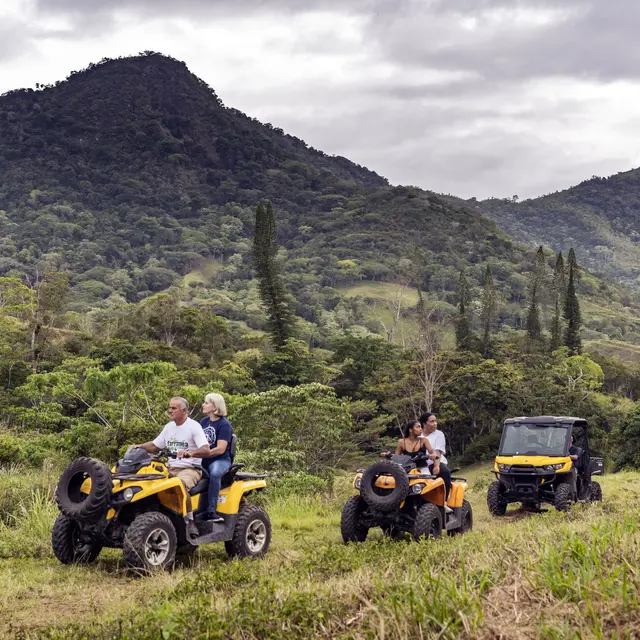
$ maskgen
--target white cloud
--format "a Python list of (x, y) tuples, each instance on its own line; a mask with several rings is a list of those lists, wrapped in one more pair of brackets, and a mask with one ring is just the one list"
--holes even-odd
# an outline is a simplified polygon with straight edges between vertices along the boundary
[(55, 81), (102, 58), (133, 54), (151, 48), (185, 61), (191, 70), (211, 85), (226, 104), (282, 128), (326, 152), (343, 155), (389, 178), (394, 183), (412, 183), (428, 189), (465, 196), (531, 196), (566, 187), (594, 174), (608, 174), (640, 164), (634, 136), (638, 119), (634, 109), (640, 95), (640, 67), (635, 44), (640, 10), (616, 0), (608, 2), (568, 0), (560, 7), (556, 1), (456, 0), (363, 0), (354, 2), (286, 0), (209, 1), (125, 0), (4, 0), (0, 9), (0, 91)]

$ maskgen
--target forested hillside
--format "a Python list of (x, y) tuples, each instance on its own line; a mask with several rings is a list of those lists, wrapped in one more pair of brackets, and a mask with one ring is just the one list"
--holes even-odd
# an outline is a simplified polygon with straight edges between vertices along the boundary
[[(263, 198), (274, 202), (279, 236), (286, 259), (286, 278), (297, 300), (297, 315), (316, 324), (335, 309), (344, 288), (364, 280), (419, 284), (447, 304), (454, 302), (459, 270), (466, 267), (471, 286), (479, 296), (486, 261), (491, 258), (502, 299), (501, 319), (512, 328), (519, 328), (527, 273), (533, 261), (533, 250), (528, 255), (484, 217), (417, 189), (389, 187), (383, 178), (342, 158), (330, 157), (268, 125), (263, 125), (233, 109), (225, 108), (213, 90), (189, 72), (184, 64), (154, 53), (133, 58), (104, 61), (40, 91), (14, 91), (0, 99), (0, 275), (25, 274), (33, 280), (38, 269), (67, 273), (71, 287), (67, 308), (83, 312), (139, 301), (172, 285), (189, 284), (195, 297), (213, 302), (221, 315), (261, 328), (259, 310), (242, 307), (251, 297), (250, 243), (255, 205)], [(581, 278), (581, 292), (627, 305), (631, 302), (625, 292), (591, 278)], [(626, 339), (625, 334), (636, 329), (627, 319), (603, 327), (585, 313), (586, 325), (606, 336)]]
[(607, 177), (594, 177), (566, 190), (534, 199), (518, 202), (516, 197), (510, 200), (491, 199), (480, 202), (474, 200), (466, 202), (473, 209), (493, 219), (517, 241), (532, 246), (543, 244), (557, 251), (567, 251), (571, 246), (576, 247), (579, 262), (593, 271), (624, 281), (637, 289), (640, 283), (640, 168)]
[[(305, 143), (224, 106), (214, 92), (176, 60), (149, 52), (134, 58), (103, 61), (52, 86), (0, 96), (0, 374), (2, 418), (0, 461), (38, 466), (45, 460), (92, 454), (112, 461), (127, 443), (152, 437), (163, 422), (166, 400), (177, 391), (197, 405), (206, 391), (223, 390), (244, 448), (242, 455), (257, 468), (304, 474), (312, 489), (329, 477), (338, 463), (346, 466), (389, 445), (401, 424), (426, 408), (441, 411), (452, 454), (469, 462), (492, 455), (504, 416), (546, 412), (582, 414), (593, 420), (596, 446), (623, 464), (620, 441), (640, 392), (638, 299), (622, 285), (593, 275), (579, 263), (587, 239), (573, 235), (578, 262), (565, 250), (566, 264), (548, 248), (523, 247), (471, 207), (412, 187), (395, 187), (365, 168), (309, 148)], [(257, 203), (272, 201), (277, 240), (272, 257), (295, 317), (290, 339), (273, 344), (252, 256)], [(256, 432), (256, 424), (267, 416), (275, 431)], [(320, 456), (315, 444), (320, 436), (332, 443)]]

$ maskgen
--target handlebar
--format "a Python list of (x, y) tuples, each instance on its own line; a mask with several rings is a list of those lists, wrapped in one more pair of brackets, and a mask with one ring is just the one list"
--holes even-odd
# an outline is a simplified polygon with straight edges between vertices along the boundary
[(149, 454), (152, 460), (163, 462), (163, 458), (170, 458), (174, 459), (177, 458), (177, 454), (167, 449), (163, 449), (158, 452), (153, 454)]

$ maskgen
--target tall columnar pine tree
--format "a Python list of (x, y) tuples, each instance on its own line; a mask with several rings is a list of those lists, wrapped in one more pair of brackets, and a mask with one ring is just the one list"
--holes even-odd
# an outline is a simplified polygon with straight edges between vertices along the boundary
[(267, 324), (272, 341), (276, 348), (283, 346), (292, 335), (293, 331), (294, 316), (290, 307), (290, 297), (281, 276), (276, 258), (278, 250), (275, 221), (271, 201), (266, 208), (260, 203), (256, 210), (256, 217), (254, 239), (254, 262), (261, 300), (266, 310)]
[(540, 341), (542, 334), (538, 296), (539, 296), (539, 284), (535, 281), (530, 285), (529, 302), (527, 310), (526, 320), (525, 324), (528, 338), (533, 341)]
[(566, 326), (564, 343), (568, 348), (570, 355), (580, 354), (582, 350), (582, 345), (580, 333), (581, 319), (580, 309), (574, 283), (575, 275), (573, 264), (569, 264), (569, 277), (564, 311), (564, 315), (566, 322)]
[(555, 350), (562, 346), (563, 330), (563, 324), (562, 319), (566, 296), (566, 278), (564, 262), (562, 252), (559, 252), (555, 263), (552, 285), (552, 291), (553, 313), (551, 325), (551, 334), (550, 347), (551, 351)]
[(573, 267), (574, 277), (575, 281), (579, 280), (579, 273), (577, 261), (574, 249), (571, 247), (568, 254), (568, 258), (565, 268), (566, 279), (568, 283), (570, 269), (571, 270)]
[(528, 338), (533, 341), (539, 341), (542, 337), (542, 327), (540, 315), (540, 300), (544, 285), (546, 266), (544, 252), (541, 245), (537, 252), (534, 267), (530, 276), (529, 291), (529, 303), (525, 322)]
[(489, 352), (491, 334), (493, 331), (497, 313), (497, 297), (492, 275), (491, 267), (488, 263), (485, 273), (483, 294), (481, 306), (481, 318), (483, 334), (482, 342), (483, 344), (483, 351), (485, 355)]
[(460, 272), (458, 287), (459, 310), (456, 322), (456, 345), (459, 350), (469, 349), (473, 338), (467, 309), (470, 301), (470, 294), (465, 271), (463, 268)]

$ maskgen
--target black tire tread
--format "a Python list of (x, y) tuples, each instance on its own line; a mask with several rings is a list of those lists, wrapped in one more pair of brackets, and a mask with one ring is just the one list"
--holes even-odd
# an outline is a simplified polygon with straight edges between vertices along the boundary
[[(473, 526), (473, 515), (472, 508), (470, 504), (467, 500), (463, 500), (461, 515), (461, 522), (463, 523), (460, 528), (451, 530), (448, 533), (452, 535), (461, 535), (468, 532), (472, 530)], [(464, 524), (464, 523), (468, 514), (470, 517), (469, 525), (467, 528)]]
[(572, 488), (567, 482), (562, 484), (558, 485), (555, 491), (554, 502), (554, 507), (559, 511), (569, 511), (571, 504), (571, 500)]
[(602, 489), (600, 484), (596, 481), (592, 481), (590, 489), (590, 502), (598, 502), (602, 501)]
[(126, 563), (132, 567), (143, 570), (147, 570), (151, 568), (147, 566), (144, 560), (144, 555), (141, 551), (150, 528), (161, 524), (169, 526), (170, 535), (173, 552), (169, 554), (162, 567), (153, 567), (153, 569), (159, 569), (167, 567), (174, 561), (177, 548), (177, 536), (174, 525), (169, 517), (164, 514), (157, 511), (149, 511), (137, 515), (126, 531), (124, 539), (123, 550), (123, 556)]
[[(225, 550), (230, 557), (263, 557), (269, 549), (272, 533), (270, 520), (266, 511), (261, 507), (257, 505), (247, 503), (241, 504), (235, 526), (232, 539), (225, 543)], [(267, 530), (267, 539), (261, 552), (254, 554), (249, 551), (245, 546), (245, 534), (246, 528), (249, 523), (257, 515), (262, 516)]]
[[(100, 460), (87, 457), (81, 457), (73, 461), (66, 467), (61, 476), (56, 491), (56, 502), (61, 512), (68, 517), (84, 522), (95, 523), (103, 517), (110, 506), (113, 482), (111, 472), (108, 466)], [(84, 470), (91, 478), (91, 490), (87, 498), (80, 503), (73, 503), (66, 494), (67, 478)]]
[(498, 480), (489, 485), (487, 493), (487, 505), (490, 513), (494, 516), (501, 516), (505, 514), (507, 506), (505, 501), (501, 500), (501, 484)]
[[(405, 470), (397, 464), (387, 461), (380, 461), (372, 465), (364, 472), (361, 483), (361, 495), (366, 502), (372, 509), (383, 512), (390, 512), (396, 510), (406, 498), (409, 488), (409, 478)], [(380, 475), (391, 475), (395, 481), (395, 487), (386, 495), (381, 495), (374, 491), (375, 478)]]
[(74, 548), (73, 541), (73, 528), (80, 525), (76, 522), (63, 514), (59, 514), (54, 523), (52, 531), (52, 546), (54, 554), (59, 561), (64, 564), (88, 564), (94, 562), (102, 550), (102, 545), (95, 545), (86, 553), (79, 555)]
[[(433, 538), (439, 538), (441, 535), (443, 526), (442, 515), (439, 507), (431, 503), (426, 503), (421, 506), (416, 517), (413, 530), (413, 535), (416, 540), (419, 540), (424, 537)], [(439, 525), (439, 529), (437, 533), (433, 535), (429, 534), (430, 528), (434, 518), (437, 518)]]
[(366, 509), (367, 504), (361, 496), (357, 495), (349, 498), (343, 507), (341, 515), (341, 532), (344, 543), (353, 542), (364, 542), (368, 534), (368, 528), (359, 524), (359, 515)]

